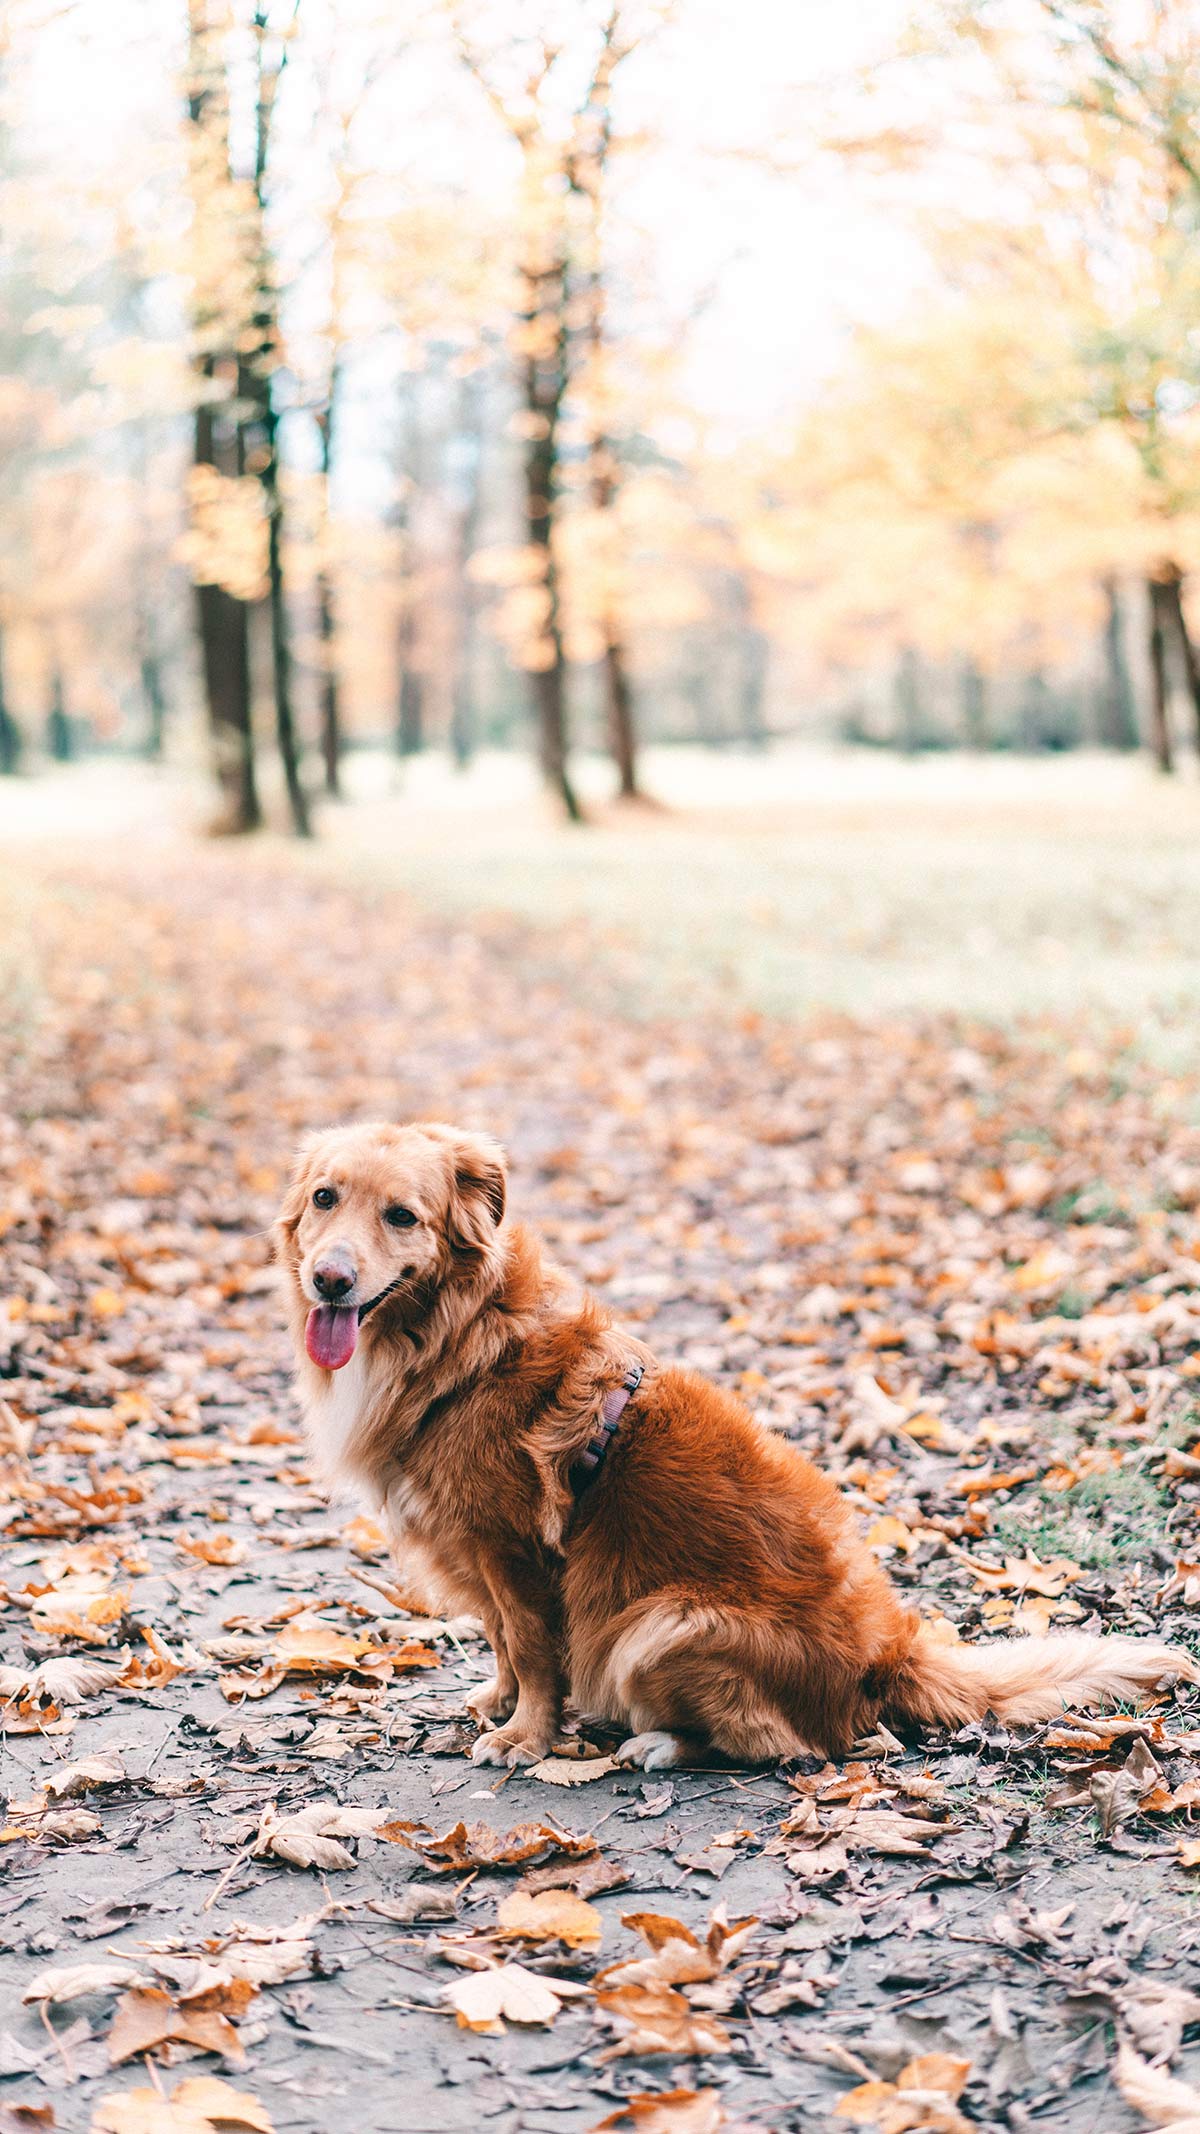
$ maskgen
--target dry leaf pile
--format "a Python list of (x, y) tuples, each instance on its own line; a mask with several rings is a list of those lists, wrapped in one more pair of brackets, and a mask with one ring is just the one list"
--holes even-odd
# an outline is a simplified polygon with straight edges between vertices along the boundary
[(536, 1771), (485, 1783), (469, 1763), (468, 1693), (487, 1669), (477, 1625), (425, 1615), (371, 1519), (316, 1494), (291, 1401), (266, 1235), (295, 1138), (334, 1117), (446, 1113), (497, 1131), (512, 1144), (515, 1199), (566, 1262), (665, 1352), (719, 1379), (837, 1474), (896, 1580), (946, 1638), (1109, 1625), (1196, 1641), (1200, 1620), (1200, 1092), (1142, 1059), (1126, 1034), (1076, 1030), (633, 1021), (623, 1010), (619, 969), (585, 933), (535, 937), (498, 918), (447, 925), (281, 855), (204, 852), (31, 866), (8, 937), (16, 1007), (0, 1031), (0, 1723), (0, 2122), (151, 2134), (336, 2122), (351, 2100), (365, 2134), (411, 2092), (431, 2126), (551, 2109), (564, 2134), (600, 2125), (660, 2134), (846, 2122), (885, 2130), (1033, 2123), (1089, 2134), (1111, 2075), (1131, 2129), (1200, 2119), (1195, 2016), (1200, 1720), (1192, 1701), (902, 1744), (881, 1729), (843, 1768), (806, 1761), (784, 1774), (619, 1772), (604, 1731), (577, 1724)]

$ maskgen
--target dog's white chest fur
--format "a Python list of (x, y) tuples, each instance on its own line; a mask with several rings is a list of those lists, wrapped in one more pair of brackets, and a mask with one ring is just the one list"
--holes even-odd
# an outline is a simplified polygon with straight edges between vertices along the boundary
[(360, 1352), (305, 1399), (305, 1416), (315, 1469), (323, 1486), (333, 1495), (351, 1494), (366, 1502), (386, 1527), (396, 1564), (413, 1596), (436, 1608), (447, 1605), (463, 1608), (471, 1603), (445, 1575), (424, 1525), (426, 1507), (422, 1492), (402, 1477), (391, 1476), (385, 1496), (355, 1456), (355, 1444), (369, 1390), (365, 1356)]
[(333, 1494), (350, 1490), (361, 1494), (369, 1490), (353, 1459), (353, 1446), (366, 1399), (366, 1358), (360, 1349), (340, 1371), (329, 1374), (328, 1382), (306, 1396), (304, 1406), (314, 1465), (324, 1486)]

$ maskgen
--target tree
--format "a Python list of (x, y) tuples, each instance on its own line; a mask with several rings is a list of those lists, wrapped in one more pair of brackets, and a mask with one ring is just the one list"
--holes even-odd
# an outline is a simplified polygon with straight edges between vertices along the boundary
[[(1200, 214), (1200, 18), (1190, 0), (1133, 0), (1120, 11), (1092, 0), (951, 0), (943, 15), (987, 59), (1010, 116), (999, 153), (1011, 168), (1020, 154), (1030, 222), (1026, 241), (1036, 245), (1041, 272), (1067, 289), (1075, 376), (1066, 380), (1056, 417), (1061, 431), (1117, 431), (1136, 460), (1139, 493), (1104, 574), (1109, 663), (1123, 664), (1119, 614), (1110, 591), (1113, 573), (1139, 567), (1146, 583), (1152, 687), (1152, 747), (1162, 770), (1173, 763), (1166, 707), (1167, 648), (1175, 641), (1200, 730), (1200, 661), (1186, 621), (1187, 572), (1200, 560), (1200, 369), (1194, 325), (1200, 302), (1195, 236)], [(1120, 675), (1113, 673), (1106, 722), (1126, 743), (1133, 726)]]
[(1120, 586), (1115, 576), (1108, 576), (1103, 585), (1105, 608), (1104, 633), (1104, 670), (1101, 693), (1099, 728), (1100, 740), (1113, 749), (1131, 749), (1138, 745), (1137, 709), (1126, 649), (1124, 616)]
[[(583, 817), (568, 771), (567, 664), (558, 529), (562, 473), (561, 433), (567, 401), (585, 360), (592, 366), (593, 396), (589, 438), (589, 495), (611, 541), (618, 472), (604, 414), (606, 300), (602, 251), (604, 191), (612, 139), (613, 73), (646, 33), (627, 0), (612, 0), (599, 17), (584, 12), (572, 39), (561, 39), (549, 29), (484, 50), (472, 32), (467, 8), (456, 7), (454, 21), (458, 52), (519, 152), (515, 321), (509, 338), (520, 383), (525, 529), (531, 565), (523, 592), (531, 622), (523, 653), (535, 701), (542, 774), (572, 821)], [(631, 691), (620, 623), (611, 599), (604, 605), (602, 650), (610, 740), (624, 794), (637, 794)], [(583, 208), (582, 227), (572, 202)]]
[[(188, 97), (190, 194), (192, 206), (193, 338), (199, 385), (194, 422), (192, 554), (202, 666), (216, 778), (224, 805), (216, 829), (235, 834), (256, 830), (263, 819), (258, 793), (251, 691), (249, 609), (260, 583), (256, 540), (247, 523), (244, 433), (237, 404), (239, 381), (238, 347), (250, 300), (243, 191), (231, 171), (229, 94), (224, 44), (233, 24), (227, 0), (188, 0)], [(229, 550), (241, 568), (230, 573)]]
[[(264, 494), (267, 526), (267, 572), (276, 732), (293, 829), (301, 838), (311, 836), (310, 810), (301, 770), (294, 706), (291, 628), (284, 574), (285, 515), (280, 462), (281, 417), (276, 395), (281, 361), (278, 297), (268, 231), (268, 178), (272, 121), (287, 54), (285, 38), (272, 27), (270, 6), (259, 4), (253, 18), (255, 70), (255, 141), (253, 195), (255, 214), (255, 279), (252, 350), (240, 382), (255, 411), (258, 439), (254, 455)], [(292, 0), (294, 21), (299, 0)]]
[(450, 497), (455, 587), (457, 607), (449, 734), (451, 752), (457, 768), (465, 770), (471, 759), (477, 739), (476, 675), (477, 588), (469, 566), (478, 543), (482, 504), (482, 466), (484, 446), (484, 378), (481, 365), (473, 362), (461, 377), (455, 430), (448, 449), (447, 487)]
[(0, 775), (14, 775), (20, 767), (22, 754), (22, 739), (19, 727), (10, 709), (7, 694), (3, 630), (0, 626)]
[(635, 722), (626, 643), (615, 586), (616, 560), (611, 552), (620, 536), (614, 511), (621, 471), (611, 430), (605, 251), (606, 192), (613, 135), (613, 82), (618, 65), (636, 49), (642, 32), (629, 28), (629, 11), (616, 0), (603, 24), (599, 52), (583, 104), (575, 123), (567, 168), (568, 182), (587, 204), (583, 279), (586, 314), (586, 364), (583, 395), (587, 413), (590, 500), (596, 517), (604, 582), (597, 620), (601, 637), (608, 745), (618, 772), (620, 798), (634, 800), (642, 798), (637, 775)]

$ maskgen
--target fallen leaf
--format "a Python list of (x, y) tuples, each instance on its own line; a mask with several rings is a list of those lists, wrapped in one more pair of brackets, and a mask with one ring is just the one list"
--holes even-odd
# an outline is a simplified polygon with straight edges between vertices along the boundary
[(212, 1566), (225, 1566), (241, 1564), (246, 1558), (246, 1544), (227, 1530), (207, 1535), (179, 1534), (176, 1539), (177, 1549), (185, 1556)]
[(590, 2134), (718, 2134), (728, 2123), (719, 2090), (679, 2090), (632, 2095), (590, 2130)]
[(148, 1984), (152, 1982), (144, 1968), (126, 1959), (111, 1959), (107, 1961), (54, 1967), (41, 1972), (28, 1982), (22, 1995), (23, 2003), (42, 2002), (49, 2005), (97, 1994), (105, 1994), (137, 1984)]
[(395, 1898), (368, 1900), (367, 1910), (399, 1924), (406, 1924), (422, 1921), (445, 1921), (455, 1918), (458, 1899), (453, 1891), (436, 1888), (432, 1889), (415, 1886), (401, 1891)]
[(713, 1980), (740, 1956), (759, 1923), (754, 1915), (730, 1923), (722, 1905), (712, 1912), (705, 1939), (701, 1943), (685, 1924), (667, 1915), (644, 1913), (622, 1915), (622, 1923), (636, 1931), (649, 1946), (652, 1955), (611, 1966), (599, 1976), (607, 1987), (654, 1985), (672, 1986)]
[(92, 2117), (90, 2134), (274, 2134), (273, 2123), (265, 2108), (254, 2097), (212, 2077), (194, 2077), (179, 2083), (168, 2098), (158, 2088), (141, 2088), (117, 2092), (99, 2100)]
[[(11, 1701), (44, 1698), (58, 1705), (74, 1705), (115, 1685), (129, 1656), (127, 1651), (104, 1659), (76, 1657), (51, 1658), (29, 1669), (6, 1666), (0, 1667), (0, 1700)], [(0, 1725), (10, 1724), (0, 1706)]]
[(134, 2056), (149, 2054), (168, 2041), (181, 2042), (244, 2064), (245, 2052), (232, 2023), (218, 2010), (182, 2008), (176, 2004), (171, 1995), (157, 1988), (137, 1988), (122, 1994), (108, 2039), (108, 2064), (115, 2066)]
[(890, 1514), (877, 1519), (866, 1532), (866, 1544), (873, 1549), (899, 1550), (906, 1554), (912, 1553), (918, 1546), (917, 1538), (903, 1520)]
[(870, 1452), (882, 1437), (896, 1437), (901, 1433), (908, 1418), (908, 1409), (885, 1392), (871, 1372), (861, 1372), (852, 1380), (849, 1418), (840, 1438), (841, 1451), (847, 1454), (853, 1451)]
[(521, 1824), (503, 1833), (483, 1823), (467, 1824), (461, 1821), (439, 1837), (424, 1824), (396, 1822), (383, 1826), (388, 1837), (413, 1849), (434, 1871), (459, 1872), (475, 1868), (510, 1867), (547, 1859), (553, 1855), (586, 1856), (597, 1852), (595, 1838), (557, 1830), (543, 1823)]
[(323, 1871), (341, 1871), (354, 1867), (356, 1858), (339, 1840), (345, 1837), (376, 1836), (384, 1826), (385, 1810), (346, 1808), (333, 1804), (316, 1804), (290, 1815), (279, 1816), (273, 1804), (264, 1811), (251, 1849), (256, 1857), (272, 1855), (302, 1868), (315, 1867)]
[(958, 2111), (956, 2101), (970, 2072), (972, 2062), (935, 2052), (913, 2059), (901, 2071), (894, 2082), (871, 2080), (844, 2094), (835, 2108), (835, 2116), (850, 2120), (855, 2125), (878, 2127), (880, 2134), (909, 2134), (909, 2130), (928, 2129), (933, 2134), (972, 2134), (971, 2123)]
[(955, 1548), (951, 1552), (969, 1568), (978, 1586), (993, 1591), (1010, 1591), (1038, 1594), (1054, 1600), (1063, 1593), (1066, 1585), (1082, 1576), (1080, 1566), (1069, 1559), (1057, 1558), (1049, 1563), (1043, 1563), (1033, 1555), (1018, 1559), (1010, 1557), (999, 1567), (980, 1562), (963, 1549)]
[(1089, 1789), (1091, 1799), (1096, 1808), (1101, 1834), (1107, 1839), (1119, 1824), (1141, 1811), (1149, 1796), (1160, 1789), (1166, 1798), (1166, 1789), (1161, 1787), (1162, 1771), (1143, 1739), (1135, 1740), (1123, 1765), (1115, 1772), (1105, 1771), (1093, 1773)]
[(589, 1989), (555, 1977), (550, 1982), (516, 1964), (505, 1964), (470, 1973), (445, 1988), (445, 1997), (454, 2008), (460, 2027), (487, 2034), (503, 2035), (506, 2020), (523, 2025), (547, 2026), (555, 2020), (566, 1998), (587, 1993)]
[(95, 1755), (63, 1766), (40, 1782), (47, 1795), (56, 1801), (79, 1797), (90, 1791), (123, 1783), (126, 1776), (124, 1768), (117, 1758)]
[(568, 1891), (547, 1891), (533, 1895), (518, 1889), (503, 1901), (496, 1916), (503, 1936), (532, 1941), (558, 1940), (570, 1947), (597, 1946), (602, 1938), (602, 1916), (594, 1907)]
[(619, 1768), (616, 1758), (610, 1755), (586, 1759), (578, 1759), (550, 1757), (526, 1769), (521, 1776), (557, 1786), (571, 1786), (589, 1783)]
[(597, 1992), (597, 2002), (618, 2032), (617, 2040), (599, 2055), (600, 2059), (670, 2054), (682, 2057), (722, 2054), (732, 2049), (732, 2039), (717, 2019), (694, 2010), (685, 1995), (659, 1984), (625, 1984)]

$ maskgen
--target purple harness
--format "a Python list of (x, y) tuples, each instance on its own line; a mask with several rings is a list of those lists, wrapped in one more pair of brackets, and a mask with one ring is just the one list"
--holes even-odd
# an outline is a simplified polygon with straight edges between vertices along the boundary
[(641, 1384), (645, 1369), (639, 1361), (630, 1367), (621, 1385), (607, 1392), (602, 1406), (599, 1432), (592, 1437), (572, 1468), (572, 1486), (577, 1499), (593, 1479), (605, 1460), (622, 1415), (631, 1397)]

